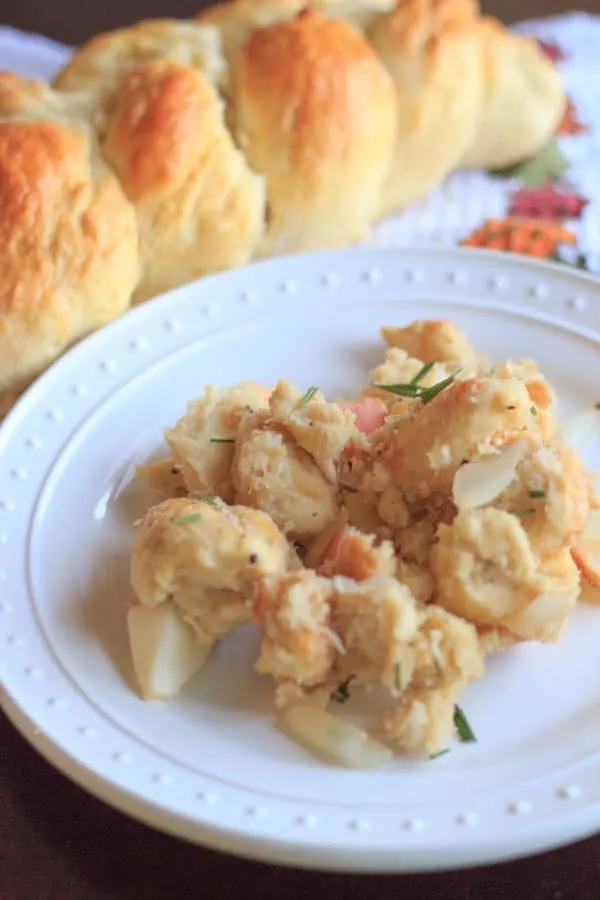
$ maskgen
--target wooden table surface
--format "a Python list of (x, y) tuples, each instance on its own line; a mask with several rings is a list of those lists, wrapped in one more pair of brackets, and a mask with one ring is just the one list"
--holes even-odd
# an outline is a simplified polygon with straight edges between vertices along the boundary
[[(226, 897), (259, 900), (291, 900), (297, 898), (360, 900), (506, 900), (600, 900), (600, 837), (529, 860), (463, 872), (403, 877), (363, 877), (310, 873), (255, 864), (207, 851), (159, 834), (128, 819), (85, 794), (40, 759), (0, 713), (0, 900), (183, 900)], [(94, 33), (152, 15), (187, 16), (200, 7), (194, 0), (104, 0), (100, 3), (89, 0), (0, 0), (0, 22), (44, 34), (69, 43), (80, 42)], [(568, 0), (488, 0), (484, 10), (509, 21), (568, 11)], [(588, 0), (578, 7), (600, 13), (600, 0)]]

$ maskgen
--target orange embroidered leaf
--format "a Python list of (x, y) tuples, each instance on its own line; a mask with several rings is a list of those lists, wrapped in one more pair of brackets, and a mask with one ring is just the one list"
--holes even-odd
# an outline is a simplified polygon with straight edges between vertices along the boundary
[(544, 259), (553, 257), (561, 244), (573, 244), (577, 241), (575, 235), (561, 225), (559, 221), (533, 218), (508, 217), (503, 219), (488, 219), (477, 229), (461, 242), (462, 246), (485, 248), (517, 253)]
[(567, 103), (563, 117), (556, 131), (557, 136), (574, 136), (589, 131), (588, 127), (579, 121), (572, 100), (568, 98)]
[(510, 198), (509, 215), (515, 217), (550, 219), (578, 219), (589, 202), (587, 198), (573, 191), (560, 191), (549, 184), (536, 189), (522, 189), (513, 193)]

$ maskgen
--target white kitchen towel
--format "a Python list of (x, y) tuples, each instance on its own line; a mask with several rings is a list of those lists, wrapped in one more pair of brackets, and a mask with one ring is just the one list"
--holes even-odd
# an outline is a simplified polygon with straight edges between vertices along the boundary
[[(532, 35), (559, 48), (563, 58), (559, 63), (576, 118), (585, 127), (579, 133), (558, 138), (560, 150), (569, 165), (556, 188), (561, 192), (578, 195), (583, 207), (580, 217), (566, 220), (563, 225), (576, 237), (576, 247), (571, 248), (571, 261), (580, 257), (588, 269), (600, 273), (600, 105), (600, 17), (581, 13), (520, 23), (514, 30)], [(383, 246), (408, 246), (416, 244), (452, 245), (458, 243), (490, 218), (503, 220), (509, 213), (515, 195), (524, 185), (520, 177), (500, 179), (483, 171), (454, 173), (425, 199), (403, 212), (375, 226), (365, 240), (367, 244)], [(72, 48), (37, 35), (25, 33), (9, 28), (0, 28), (0, 68), (14, 71), (24, 76), (49, 79), (60, 69), (72, 52)], [(569, 260), (568, 253), (560, 252), (562, 256)]]

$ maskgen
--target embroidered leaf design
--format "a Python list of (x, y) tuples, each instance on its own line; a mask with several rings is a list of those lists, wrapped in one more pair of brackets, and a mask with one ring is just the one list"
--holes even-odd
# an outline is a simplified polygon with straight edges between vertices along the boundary
[(460, 243), (464, 246), (484, 248), (523, 254), (542, 259), (553, 258), (561, 244), (575, 244), (576, 236), (555, 220), (547, 220), (532, 218), (509, 217), (501, 219), (489, 219)]
[(567, 104), (561, 121), (556, 131), (557, 136), (574, 136), (580, 134), (585, 133), (590, 129), (579, 121), (572, 99), (568, 98)]
[(557, 250), (557, 252), (548, 258), (556, 262), (582, 270), (589, 271), (587, 256), (582, 253), (575, 254), (572, 258), (568, 258), (561, 254), (560, 250)]
[(546, 41), (537, 38), (538, 45), (541, 51), (554, 63), (558, 63), (566, 59), (566, 55), (560, 46), (554, 42)]
[(536, 155), (529, 159), (509, 167), (491, 172), (492, 176), (502, 178), (520, 178), (526, 187), (535, 188), (540, 187), (545, 184), (554, 183), (558, 181), (562, 175), (568, 168), (568, 163), (562, 155), (556, 141), (552, 139), (541, 148)]
[(578, 219), (590, 200), (575, 192), (558, 190), (550, 184), (534, 189), (526, 188), (516, 191), (510, 196), (509, 215), (515, 217), (550, 219)]

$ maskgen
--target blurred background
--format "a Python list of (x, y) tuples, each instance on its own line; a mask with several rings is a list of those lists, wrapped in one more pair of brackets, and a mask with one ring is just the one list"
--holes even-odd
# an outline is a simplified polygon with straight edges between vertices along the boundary
[[(159, 16), (174, 17), (190, 17), (206, 4), (200, 0), (0, 0), (0, 23), (44, 34), (57, 40), (72, 44), (79, 43), (100, 31), (114, 28), (140, 19)], [(484, 12), (498, 17), (507, 23), (568, 12), (574, 9), (600, 13), (600, 0), (578, 0), (575, 7), (567, 0), (482, 0), (481, 6)]]

